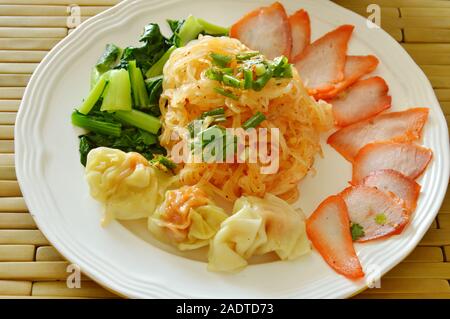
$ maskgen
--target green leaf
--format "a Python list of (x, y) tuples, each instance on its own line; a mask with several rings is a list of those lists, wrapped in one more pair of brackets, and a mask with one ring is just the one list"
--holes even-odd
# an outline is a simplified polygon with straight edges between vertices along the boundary
[(116, 65), (121, 52), (120, 48), (113, 44), (107, 44), (105, 50), (99, 59), (96, 64), (96, 68), (98, 72), (103, 73), (115, 67)]
[(352, 223), (350, 227), (351, 234), (353, 242), (364, 236), (365, 234), (364, 230), (362, 226), (356, 223)]

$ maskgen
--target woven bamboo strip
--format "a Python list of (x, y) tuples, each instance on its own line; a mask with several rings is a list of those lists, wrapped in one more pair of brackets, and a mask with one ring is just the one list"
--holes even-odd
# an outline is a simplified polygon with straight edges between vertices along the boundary
[(441, 101), (450, 101), (450, 89), (436, 89), (435, 92), (440, 102)]
[[(17, 179), (14, 166), (0, 166), (0, 180), (15, 180)], [(6, 141), (2, 141), (0, 142), (4, 142)]]
[(19, 87), (23, 86), (24, 87), (27, 85), (30, 78), (30, 75), (26, 74), (0, 74), (0, 86), (5, 87)]
[(435, 17), (446, 18), (450, 16), (450, 8), (432, 8), (422, 7), (420, 8), (400, 8), (401, 16), (404, 17)]
[(403, 40), (403, 34), (401, 29), (393, 27), (394, 28), (389, 27), (386, 27), (383, 29), (397, 41), (400, 42)]
[(0, 87), (0, 99), (21, 99), (23, 95), (24, 91), (24, 88), (20, 87), (22, 88), (3, 87)]
[(442, 250), (438, 247), (416, 247), (412, 253), (403, 261), (406, 262), (442, 262), (444, 259)]
[(423, 263), (402, 263), (398, 265), (392, 270), (385, 275), (386, 278), (415, 278), (446, 279), (450, 278), (450, 262), (443, 262), (437, 263), (430, 262), (425, 264)]
[(0, 152), (0, 166), (14, 166), (14, 161), (15, 159), (14, 154), (1, 154)]
[(9, 125), (7, 124), (14, 125), (15, 123), (17, 113), (15, 112), (1, 112), (0, 115), (0, 125)]
[(26, 206), (24, 199), (21, 197), (0, 197), (0, 212), (25, 212), (29, 210)]
[(433, 88), (450, 88), (450, 73), (449, 76), (429, 76), (429, 79), (432, 84)]
[(65, 259), (59, 253), (56, 249), (51, 246), (42, 246), (38, 248), (36, 252), (36, 261), (64, 261)]
[(449, 76), (450, 74), (450, 65), (421, 65), (422, 70), (426, 73), (427, 76)]
[(440, 102), (441, 107), (445, 115), (450, 115), (450, 102)]
[(38, 50), (30, 51), (8, 50), (0, 50), (0, 62), (40, 62), (44, 57), (47, 53), (47, 51), (36, 51)]
[(379, 288), (373, 288), (364, 290), (364, 294), (372, 294), (395, 293), (450, 293), (450, 288), (449, 284), (447, 280), (439, 279), (414, 279), (392, 278), (388, 278), (384, 279), (381, 279)]
[(450, 230), (446, 229), (430, 229), (425, 235), (419, 245), (424, 246), (435, 246), (450, 245)]
[(5, 27), (67, 27), (67, 17), (57, 17), (53, 16), (41, 17), (37, 16), (29, 17), (15, 16), (17, 17), (4, 16), (0, 16), (0, 26)]
[(402, 293), (404, 294), (397, 293), (375, 294), (368, 294), (362, 293), (352, 298), (359, 299), (450, 299), (450, 293)]
[(399, 19), (397, 18), (392, 18), (386, 17), (385, 19), (382, 15), (381, 22), (381, 26), (384, 27), (386, 26), (403, 28), (410, 27), (438, 28), (450, 28), (450, 19), (437, 19), (434, 17), (403, 17)]
[(91, 17), (89, 16), (94, 16), (110, 8), (110, 6), (84, 6), (80, 7), (80, 12), (82, 16), (86, 16)]
[(0, 63), (0, 74), (29, 74), (33, 73), (38, 64), (36, 63)]
[(17, 181), (4, 180), (0, 180), (0, 196), (7, 197), (22, 196), (22, 194), (19, 185)]
[(33, 219), (30, 214), (26, 213), (0, 213), (0, 229), (9, 229), (13, 230), (20, 229), (37, 229), (37, 227)]
[(20, 104), (20, 100), (0, 100), (0, 112), (9, 111), (18, 111)]
[(0, 244), (22, 244), (45, 245), (49, 245), (49, 243), (40, 230), (26, 230), (4, 229), (0, 229)]
[(27, 296), (31, 295), (32, 283), (31, 281), (18, 281), (0, 280), (0, 295), (3, 296), (13, 295), (14, 296)]
[(436, 64), (434, 65), (450, 64), (450, 44), (426, 44), (404, 43), (403, 46), (408, 52), (414, 58), (417, 63), (422, 64)]
[[(0, 153), (13, 153), (14, 151), (14, 141), (12, 140), (0, 140)], [(3, 168), (1, 166), (0, 168), (0, 175), (1, 177), (1, 172)], [(11, 179), (15, 179), (15, 176), (14, 178)], [(7, 178), (10, 179), (12, 178)]]
[(56, 28), (54, 27), (50, 28), (18, 27), (0, 27), (0, 37), (5, 38), (54, 38), (63, 39), (67, 34), (67, 28)]
[(6, 140), (9, 139), (13, 139), (14, 137), (14, 125), (1, 125), (0, 128), (0, 139)]
[(440, 229), (450, 229), (450, 214), (442, 214), (438, 216), (439, 225)]
[(406, 27), (404, 30), (404, 34), (405, 42), (411, 42), (434, 43), (450, 43), (450, 29), (428, 28), (422, 28)]
[(18, 39), (10, 38), (0, 38), (0, 49), (3, 50), (49, 50), (55, 46), (60, 40), (55, 38), (16, 38)]
[(445, 246), (444, 249), (444, 253), (445, 261), (450, 262), (450, 246)]
[(5, 279), (30, 280), (64, 280), (68, 277), (69, 273), (66, 271), (69, 264), (68, 262), (0, 262), (0, 278)]
[(450, 210), (450, 192), (446, 192), (448, 193), (446, 194), (444, 200), (442, 204), (441, 209), (446, 210)]
[(347, 7), (362, 6), (366, 6), (372, 4), (378, 4), (384, 7), (397, 7), (395, 8), (404, 7), (422, 7), (445, 8), (450, 8), (450, 1), (440, 0), (334, 0), (334, 2), (343, 6)]
[(0, 14), (3, 16), (67, 16), (68, 14), (67, 6), (59, 5), (61, 6), (43, 5), (30, 5), (35, 1), (29, 1), (28, 5), (1, 5)]
[(81, 282), (81, 288), (68, 288), (66, 282), (37, 282), (33, 284), (32, 289), (32, 296), (45, 296), (68, 297), (77, 297), (100, 298), (118, 298), (117, 296), (103, 288), (94, 282), (91, 281)]
[(35, 246), (33, 245), (0, 245), (0, 262), (11, 261), (34, 261)]

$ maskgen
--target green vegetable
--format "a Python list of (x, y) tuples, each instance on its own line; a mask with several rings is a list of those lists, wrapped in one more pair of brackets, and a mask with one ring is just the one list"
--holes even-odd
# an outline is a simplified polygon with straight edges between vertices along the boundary
[(165, 167), (166, 169), (171, 170), (175, 169), (177, 167), (176, 163), (175, 163), (166, 157), (162, 155), (156, 155), (150, 162), (150, 163), (155, 164), (159, 164)]
[(263, 63), (259, 63), (255, 65), (255, 72), (256, 76), (260, 76), (264, 74), (266, 72), (266, 68), (264, 64)]
[(252, 88), (253, 82), (253, 74), (252, 70), (248, 69), (244, 69), (243, 71), (244, 77), (244, 89), (248, 89)]
[(224, 68), (228, 66), (228, 65), (232, 60), (233, 59), (232, 56), (215, 53), (211, 53), (210, 55), (211, 59), (212, 57), (213, 63), (222, 68)]
[(272, 68), (268, 68), (264, 74), (259, 77), (254, 81), (252, 86), (253, 90), (258, 91), (262, 90), (262, 89), (272, 77), (273, 73), (271, 69)]
[(177, 43), (179, 47), (185, 46), (188, 42), (194, 39), (196, 39), (201, 32), (204, 31), (204, 27), (200, 24), (194, 16), (190, 15), (186, 19), (180, 28), (179, 32), (178, 33), (178, 43)]
[(88, 96), (79, 108), (78, 111), (83, 114), (88, 114), (95, 105), (100, 98), (108, 82), (107, 83), (106, 77), (100, 77), (100, 78), (94, 87), (90, 92)]
[(96, 69), (99, 73), (103, 73), (115, 67), (117, 63), (117, 61), (121, 53), (121, 49), (115, 45), (113, 44), (107, 44), (105, 50), (102, 55), (99, 59), (96, 64)]
[(364, 236), (365, 234), (364, 230), (362, 226), (356, 223), (352, 223), (350, 227), (351, 237), (352, 235), (352, 240), (355, 241)]
[(241, 53), (235, 56), (238, 61), (245, 61), (250, 59), (256, 56), (260, 55), (260, 52), (254, 51), (253, 52), (249, 52)]
[(203, 28), (204, 33), (210, 35), (223, 36), (227, 36), (229, 32), (229, 28), (218, 26), (208, 22), (203, 19), (199, 18), (197, 18), (197, 23), (199, 23)]
[(72, 124), (74, 125), (97, 133), (114, 136), (118, 137), (121, 133), (121, 124), (102, 120), (89, 116), (82, 114), (77, 111), (74, 111), (71, 116)]
[(240, 86), (240, 80), (231, 75), (225, 74), (224, 74), (222, 78), (222, 80), (225, 85), (237, 88), (241, 87)]
[(176, 49), (176, 46), (171, 46), (156, 63), (154, 63), (150, 69), (146, 72), (146, 77), (149, 78), (161, 75), (163, 73), (163, 69), (165, 64), (168, 60), (173, 51)]
[(225, 111), (224, 108), (221, 107), (221, 108), (214, 109), (210, 111), (203, 112), (201, 116), (202, 120), (203, 119), (207, 117), (210, 116), (214, 117), (215, 116), (223, 116), (225, 115)]
[(227, 74), (232, 75), (233, 73), (233, 69), (231, 68), (222, 68), (221, 71), (225, 74)]
[(94, 67), (95, 68), (92, 68), (90, 76), (90, 88), (93, 89), (99, 79), (101, 75), (99, 71)]
[(288, 78), (292, 77), (292, 65), (288, 63), (290, 62), (288, 60), (285, 56), (281, 56), (276, 58), (270, 63), (270, 65), (273, 71), (273, 77), (280, 78)]
[(207, 71), (206, 69), (205, 76), (208, 78), (212, 80), (218, 81), (222, 81), (223, 76), (223, 72), (222, 71), (215, 68), (209, 68)]
[(114, 136), (98, 134), (93, 132), (80, 136), (80, 143), (79, 147), (81, 164), (85, 165), (87, 155), (91, 149), (102, 146), (112, 148), (119, 149), (125, 152), (137, 152), (143, 155), (146, 159), (151, 160), (155, 154), (165, 154), (165, 149), (158, 144), (157, 136), (142, 130), (135, 128), (126, 128), (128, 129), (123, 129), (119, 137), (114, 137)]
[(122, 54), (120, 66), (126, 68), (129, 60), (136, 60), (137, 65), (145, 74), (149, 68), (162, 57), (165, 52), (169, 49), (170, 45), (169, 41), (163, 36), (158, 25), (150, 22), (144, 29), (144, 32), (139, 41), (145, 43), (140, 47), (129, 47), (125, 48)]
[(244, 121), (243, 128), (246, 130), (251, 128), (255, 128), (265, 120), (266, 120), (266, 116), (262, 113), (260, 112), (258, 112), (251, 117), (245, 122)]
[(384, 213), (380, 213), (375, 216), (375, 222), (379, 225), (385, 225), (387, 221), (387, 218), (385, 214)]
[(112, 111), (123, 110), (127, 111), (131, 110), (132, 104), (131, 93), (131, 89), (130, 78), (127, 70), (123, 69), (119, 69), (117, 70), (110, 70), (108, 73), (109, 83), (104, 92), (104, 96), (103, 101), (101, 107), (101, 111)]
[(161, 126), (160, 120), (153, 116), (137, 110), (132, 110), (130, 111), (119, 111), (115, 112), (113, 116), (122, 123), (130, 125), (136, 127), (154, 134), (157, 134)]
[[(148, 93), (149, 93), (149, 101), (150, 105), (149, 112), (153, 115), (157, 117), (159, 117), (161, 114), (159, 106), (159, 101), (163, 90), (162, 86), (163, 80), (163, 76), (158, 76), (156, 77), (150, 78), (146, 80), (145, 81)], [(141, 110), (144, 111), (146, 110)]]
[(128, 70), (131, 83), (131, 86), (134, 106), (139, 109), (144, 109), (149, 108), (150, 105), (149, 98), (143, 76), (141, 70), (136, 66), (136, 62), (137, 61), (133, 60), (128, 62)]
[(234, 95), (231, 91), (223, 89), (224, 88), (219, 87), (215, 87), (214, 90), (218, 93), (226, 97), (230, 98), (234, 100), (238, 100), (239, 99), (238, 96)]

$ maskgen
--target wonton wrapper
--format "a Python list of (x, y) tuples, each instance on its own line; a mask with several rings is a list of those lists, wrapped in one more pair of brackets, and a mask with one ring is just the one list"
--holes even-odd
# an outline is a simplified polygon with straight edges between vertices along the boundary
[(162, 202), (165, 190), (176, 180), (173, 177), (151, 166), (145, 158), (137, 153), (126, 153), (120, 150), (103, 147), (99, 147), (90, 151), (88, 155), (85, 174), (90, 188), (90, 192), (91, 196), (105, 205), (105, 216), (103, 221), (104, 225), (114, 219), (127, 220), (144, 218), (150, 216), (154, 211), (159, 203)]
[(231, 272), (238, 271), (247, 266), (249, 258), (255, 255), (260, 255), (270, 252), (274, 252), (283, 260), (292, 260), (310, 251), (310, 245), (306, 235), (304, 217), (302, 213), (295, 210), (287, 203), (274, 195), (266, 194), (264, 199), (250, 196), (241, 198), (236, 201), (233, 210), (233, 215), (224, 221), (210, 245), (208, 269), (212, 271), (218, 271)]
[(193, 196), (201, 197), (197, 201), (196, 205), (187, 205), (187, 210), (183, 212), (180, 209), (172, 210), (167, 209), (171, 205), (170, 198), (177, 198), (196, 187), (197, 186), (185, 186), (179, 189), (167, 191), (165, 200), (162, 204), (149, 219), (148, 224), (149, 229), (160, 241), (171, 243), (181, 250), (191, 250), (207, 246), (216, 233), (222, 223), (228, 216), (223, 209), (213, 204), (204, 192), (196, 188), (197, 192)]

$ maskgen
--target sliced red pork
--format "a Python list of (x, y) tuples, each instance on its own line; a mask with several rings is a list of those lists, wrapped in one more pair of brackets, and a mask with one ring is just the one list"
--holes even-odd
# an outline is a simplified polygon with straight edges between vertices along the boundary
[(414, 108), (404, 111), (387, 113), (350, 125), (339, 130), (330, 136), (327, 142), (343, 156), (348, 160), (352, 162), (360, 149), (367, 144), (380, 141), (388, 141), (407, 142), (416, 140), (421, 138), (422, 130), (427, 120), (429, 108)]
[(291, 61), (296, 61), (304, 50), (310, 43), (311, 38), (311, 34), (310, 19), (308, 14), (304, 9), (299, 10), (289, 17), (289, 21), (291, 29), (292, 39), (292, 49), (290, 55)]
[(365, 276), (353, 246), (352, 238), (350, 234), (350, 222), (346, 205), (342, 198), (338, 196), (331, 196), (324, 200), (308, 219), (306, 223), (306, 228), (308, 236), (317, 250), (328, 264), (337, 272), (349, 278), (355, 279)]
[(230, 37), (239, 39), (243, 43), (251, 49), (259, 51), (270, 59), (283, 55), (289, 58), (292, 44), (291, 32), (288, 17), (282, 4), (275, 2), (271, 6), (259, 8), (247, 14), (233, 25), (230, 30)]
[(391, 235), (400, 233), (409, 221), (409, 215), (408, 211), (404, 206), (403, 201), (394, 196), (373, 187), (360, 185), (350, 187), (344, 190), (340, 195), (345, 202), (347, 206), (349, 217), (352, 224), (362, 228), (363, 232), (361, 236), (355, 241), (363, 242), (387, 237)]
[(391, 106), (391, 98), (388, 94), (388, 87), (385, 81), (380, 77), (374, 77), (358, 81), (349, 88), (330, 101), (332, 107), (335, 123), (340, 126), (346, 126), (371, 117), (387, 109)]
[(432, 154), (431, 150), (412, 143), (379, 142), (366, 145), (358, 153), (353, 164), (353, 172), (352, 183), (355, 185), (360, 183), (363, 179), (371, 173), (383, 169), (390, 169), (395, 170), (412, 179), (415, 179), (422, 174), (431, 160)]

